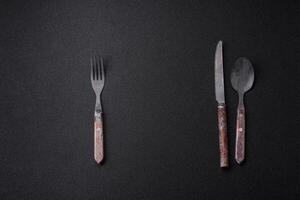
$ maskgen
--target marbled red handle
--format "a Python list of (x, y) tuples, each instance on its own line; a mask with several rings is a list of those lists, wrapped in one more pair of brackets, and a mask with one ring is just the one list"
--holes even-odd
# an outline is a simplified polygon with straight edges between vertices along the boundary
[(94, 126), (94, 157), (95, 161), (99, 164), (103, 159), (104, 155), (103, 146), (103, 127), (102, 112), (98, 113), (95, 113)]
[(219, 139), (220, 157), (220, 167), (227, 167), (229, 166), (228, 155), (228, 148), (227, 129), (227, 124), (226, 113), (226, 109), (225, 104), (220, 104), (222, 105), (218, 105), (218, 121), (219, 135)]
[(244, 160), (245, 154), (245, 110), (243, 105), (241, 105), (238, 107), (237, 114), (236, 133), (236, 137), (235, 156), (235, 160), (238, 162), (236, 163), (242, 164), (240, 163)]

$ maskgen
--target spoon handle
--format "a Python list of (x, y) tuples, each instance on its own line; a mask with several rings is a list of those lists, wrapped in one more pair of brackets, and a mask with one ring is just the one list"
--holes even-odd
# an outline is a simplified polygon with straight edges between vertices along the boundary
[(244, 160), (245, 154), (245, 109), (243, 104), (239, 104), (237, 111), (237, 115), (236, 132), (236, 136), (235, 155), (235, 159), (239, 165)]
[(219, 104), (218, 107), (218, 120), (219, 136), (219, 140), (220, 158), (220, 167), (227, 167), (229, 166), (228, 157), (228, 151), (227, 126), (226, 112), (226, 108), (225, 104)]

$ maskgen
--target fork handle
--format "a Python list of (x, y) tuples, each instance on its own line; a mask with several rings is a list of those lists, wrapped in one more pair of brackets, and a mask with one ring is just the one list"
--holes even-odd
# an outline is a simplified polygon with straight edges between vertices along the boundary
[(245, 109), (243, 104), (242, 104), (238, 106), (237, 113), (236, 132), (236, 138), (235, 155), (235, 159), (239, 165), (244, 160), (245, 156)]
[(94, 125), (94, 157), (95, 161), (99, 164), (103, 159), (104, 155), (103, 146), (103, 127), (102, 112), (95, 112)]
[(227, 129), (227, 125), (226, 112), (226, 108), (225, 104), (219, 104), (218, 107), (218, 119), (219, 137), (219, 142), (220, 160), (220, 167), (227, 167), (229, 166), (228, 155), (228, 148)]

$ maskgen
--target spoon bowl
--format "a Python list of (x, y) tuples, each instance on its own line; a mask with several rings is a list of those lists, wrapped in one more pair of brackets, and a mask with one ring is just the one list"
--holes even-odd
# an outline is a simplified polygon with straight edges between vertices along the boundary
[(242, 58), (244, 57), (237, 59), (231, 73), (231, 83), (233, 88), (240, 94), (242, 94), (246, 92), (251, 89), (252, 86), (254, 81), (254, 70), (252, 65), (250, 61), (246, 58)]

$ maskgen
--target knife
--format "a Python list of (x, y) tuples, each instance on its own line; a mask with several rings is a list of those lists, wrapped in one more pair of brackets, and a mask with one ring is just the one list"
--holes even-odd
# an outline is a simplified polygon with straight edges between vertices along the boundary
[(222, 41), (219, 41), (217, 45), (217, 46), (215, 54), (215, 88), (216, 100), (218, 104), (218, 119), (219, 139), (220, 161), (220, 167), (227, 167), (229, 166), (228, 157), (228, 149), (227, 128), (226, 110), (224, 85), (223, 64), (223, 46)]

